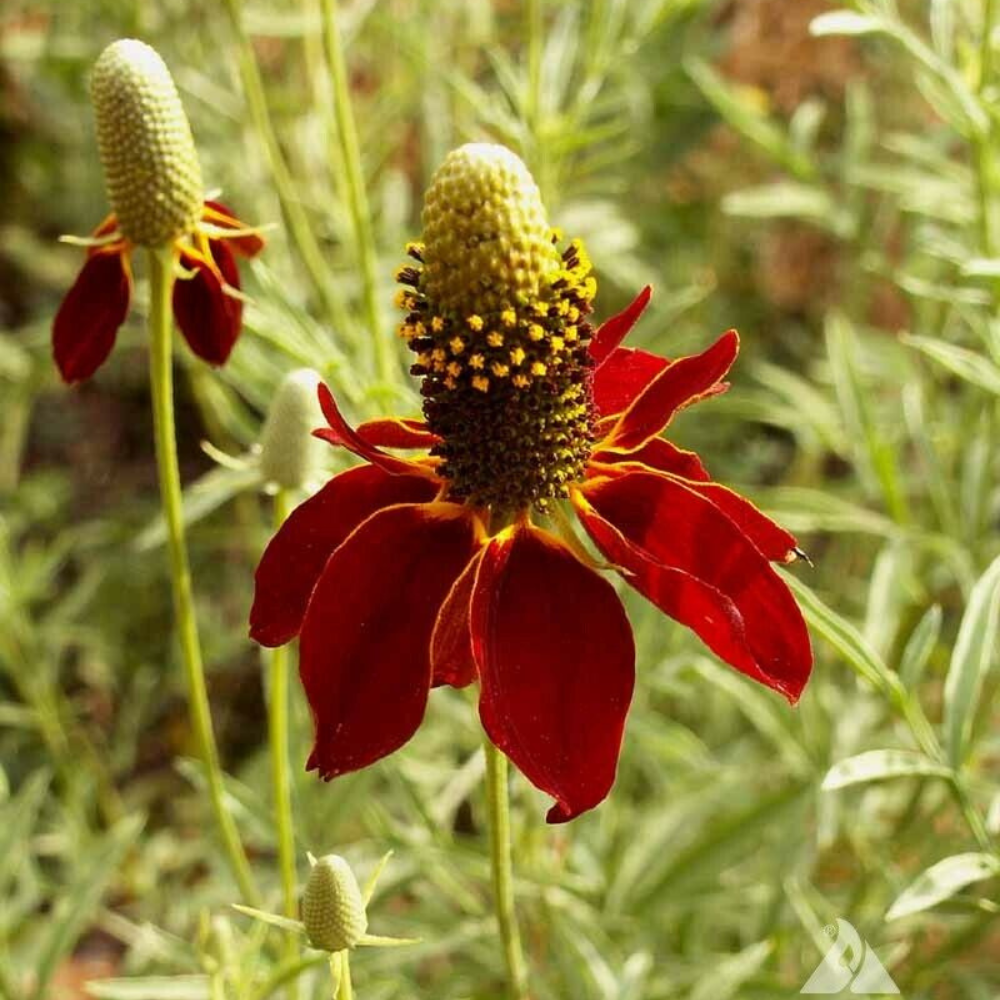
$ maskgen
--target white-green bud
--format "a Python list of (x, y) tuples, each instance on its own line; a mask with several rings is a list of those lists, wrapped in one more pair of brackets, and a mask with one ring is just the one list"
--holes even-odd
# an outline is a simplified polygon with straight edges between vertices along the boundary
[(319, 468), (323, 451), (322, 443), (312, 436), (312, 431), (324, 423), (317, 397), (317, 388), (320, 382), (320, 375), (312, 369), (297, 369), (286, 375), (279, 386), (270, 406), (261, 436), (260, 468), (265, 481), (286, 489), (296, 489), (306, 484)]
[(352, 870), (342, 857), (332, 854), (321, 858), (313, 864), (302, 900), (302, 921), (311, 946), (331, 952), (337, 952), (354, 947), (366, 935), (368, 922), (362, 894)]

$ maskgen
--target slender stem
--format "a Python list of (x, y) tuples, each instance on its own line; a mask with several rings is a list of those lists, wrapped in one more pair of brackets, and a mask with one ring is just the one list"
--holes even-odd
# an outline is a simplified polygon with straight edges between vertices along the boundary
[(173, 397), (171, 299), (173, 279), (173, 252), (170, 248), (148, 251), (150, 282), (149, 332), (150, 336), (150, 372), (156, 449), (163, 512), (167, 528), (171, 580), (176, 621), (182, 653), (191, 721), (207, 780), (211, 804), (226, 856), (243, 898), (252, 905), (260, 906), (260, 899), (238, 831), (225, 803), (223, 778), (214, 736), (198, 634), (182, 514), (182, 495), (177, 453)]
[(486, 787), (495, 909), (506, 963), (509, 1000), (524, 1000), (527, 995), (527, 981), (514, 904), (510, 825), (507, 779), (508, 775), (508, 759), (487, 739), (484, 744), (486, 761)]
[(335, 1000), (353, 1000), (353, 987), (351, 977), (349, 955), (349, 951), (345, 950), (338, 953), (338, 957), (340, 964), (340, 974), (338, 990)]
[(541, 105), (541, 73), (543, 50), (543, 31), (542, 0), (526, 0), (526, 26), (528, 41), (528, 88), (526, 106), (526, 116), (533, 140), (537, 143), (540, 138), (538, 134)]
[(357, 129), (351, 101), (347, 69), (338, 21), (336, 0), (320, 0), (323, 38), (332, 86), (332, 99), (339, 141), (343, 152), (348, 201), (358, 252), (362, 280), (365, 317), (373, 343), (375, 365), (380, 378), (390, 383), (395, 380), (397, 366), (387, 338), (383, 336), (378, 299), (378, 273), (377, 255), (365, 185)]
[(983, 0), (983, 21), (980, 39), (980, 49), (979, 84), (978, 89), (980, 93), (991, 83), (993, 59), (993, 33), (997, 16), (997, 0)]
[(343, 303), (333, 290), (323, 254), (295, 188), (295, 184), (270, 117), (263, 82), (251, 42), (244, 28), (240, 0), (226, 0), (226, 4), (238, 43), (239, 68), (246, 100), (256, 130), (262, 140), (277, 193), (286, 222), (299, 256), (320, 299), (331, 324), (339, 331), (349, 329), (350, 320)]
[[(272, 781), (284, 915), (294, 920), (298, 914), (294, 831), (290, 779), (290, 768), (288, 738), (288, 646), (279, 646), (270, 651), (270, 664), (268, 718)], [(274, 497), (275, 530), (279, 530), (289, 513), (289, 495), (283, 488)], [(300, 954), (295, 936), (286, 935), (286, 957), (293, 962)], [(289, 980), (287, 992), (289, 1000), (295, 1000), (299, 995), (298, 982), (297, 978)]]

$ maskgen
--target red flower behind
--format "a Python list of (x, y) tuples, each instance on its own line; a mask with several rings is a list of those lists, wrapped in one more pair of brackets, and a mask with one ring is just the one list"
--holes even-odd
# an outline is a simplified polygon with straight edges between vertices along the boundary
[[(368, 765), (403, 745), (420, 725), (431, 686), (480, 684), (480, 718), (489, 737), (534, 784), (555, 799), (548, 821), (566, 821), (604, 800), (613, 782), (634, 679), (634, 642), (620, 599), (578, 546), (531, 523), (527, 508), (516, 512), (513, 524), (491, 524), (489, 510), (452, 498), (437, 457), (403, 458), (384, 449), (432, 449), (441, 443), (422, 421), (381, 419), (350, 428), (325, 385), (320, 399), (329, 425), (316, 434), (359, 455), (367, 464), (340, 474), (297, 509), (270, 543), (257, 570), (250, 634), (264, 645), (279, 645), (301, 634), (301, 674), (314, 715), (317, 739), (308, 766), (328, 778)], [(670, 616), (690, 628), (724, 661), (795, 702), (811, 674), (812, 654), (803, 617), (771, 562), (791, 562), (798, 553), (794, 538), (745, 499), (711, 480), (699, 458), (659, 437), (679, 410), (726, 390), (724, 379), (738, 353), (738, 336), (730, 330), (702, 354), (671, 360), (619, 345), (649, 303), (648, 287), (625, 312), (605, 322), (590, 342), (589, 392), (595, 408), (596, 440), (581, 479), (570, 485), (569, 496), (584, 530), (625, 581)]]
[[(173, 243), (182, 270), (173, 287), (173, 312), (179, 328), (194, 353), (213, 366), (225, 363), (240, 333), (242, 314), (239, 273), (234, 254), (250, 259), (263, 249), (263, 238), (240, 222), (224, 204), (205, 200), (199, 225)], [(111, 353), (118, 331), (127, 314), (132, 296), (131, 244), (119, 230), (116, 217), (112, 214), (94, 231), (83, 268), (61, 304), (53, 323), (53, 354), (62, 379), (69, 384), (82, 381), (93, 375)]]

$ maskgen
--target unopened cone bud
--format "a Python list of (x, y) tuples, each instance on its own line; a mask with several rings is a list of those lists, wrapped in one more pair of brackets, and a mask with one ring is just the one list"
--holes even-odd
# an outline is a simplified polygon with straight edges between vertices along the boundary
[(96, 116), (98, 141), (110, 201), (123, 234), (134, 244), (151, 247), (165, 246), (193, 227), (200, 214), (204, 195), (200, 167), (190, 127), (173, 80), (162, 58), (149, 46), (135, 39), (122, 39), (107, 47), (96, 62), (91, 79), (91, 94)]
[(265, 480), (288, 490), (304, 486), (317, 470), (323, 450), (322, 443), (312, 436), (312, 431), (323, 423), (317, 397), (317, 387), (320, 381), (319, 374), (310, 369), (298, 369), (285, 376), (275, 395), (266, 419), (261, 438), (260, 468)]
[(426, 195), (422, 217), (424, 249), (423, 291), (439, 309), (478, 314), (511, 305), (523, 304), (536, 298), (547, 277), (560, 269), (560, 257), (553, 244), (539, 189), (523, 161), (504, 146), (471, 142), (449, 153), (433, 177)]
[(331, 952), (335, 952), (354, 947), (367, 932), (367, 917), (361, 892), (353, 872), (342, 857), (331, 854), (319, 859), (313, 866), (305, 888), (302, 903), (302, 920), (310, 943), (313, 947)]

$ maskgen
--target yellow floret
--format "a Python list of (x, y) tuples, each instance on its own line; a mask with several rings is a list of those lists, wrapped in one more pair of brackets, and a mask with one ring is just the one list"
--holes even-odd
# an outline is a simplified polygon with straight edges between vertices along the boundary
[(495, 362), (491, 365), (491, 369), (494, 375), (501, 378), (506, 377), (509, 373), (509, 365), (499, 362)]
[(431, 327), (434, 332), (441, 332), (444, 328), (445, 322), (442, 316), (434, 316), (431, 321)]
[(485, 360), (482, 354), (476, 353), (471, 356), (468, 362), (469, 366), (475, 369), (483, 369), (485, 362)]
[(545, 333), (544, 328), (536, 323), (529, 326), (529, 336), (531, 340), (537, 342), (544, 339)]
[(564, 338), (567, 343), (575, 343), (578, 338), (578, 328), (574, 325), (568, 325), (564, 331)]
[(516, 312), (510, 308), (505, 308), (501, 314), (501, 322), (508, 327), (516, 326), (517, 318)]
[(557, 353), (563, 350), (565, 345), (565, 342), (563, 338), (559, 336), (553, 336), (550, 341), (553, 352)]
[(536, 376), (543, 376), (547, 374), (547, 366), (544, 362), (536, 361), (531, 364), (531, 373)]
[(482, 376), (474, 376), (471, 381), (472, 386), (478, 391), (485, 392), (489, 390), (489, 378)]
[(453, 361), (447, 366), (447, 371), (450, 376), (455, 377), (461, 374), (463, 367), (459, 362)]
[(502, 346), (504, 342), (503, 334), (496, 331), (488, 333), (487, 340), (487, 344), (492, 347), (497, 348)]
[(510, 360), (515, 365), (519, 365), (524, 361), (526, 354), (522, 347), (518, 346), (510, 351)]
[(513, 376), (512, 381), (513, 385), (518, 388), (525, 388), (529, 386), (531, 380), (527, 375), (521, 374), (517, 374)]
[(466, 321), (470, 329), (476, 332), (482, 331), (484, 324), (483, 318), (476, 314), (468, 316)]
[(449, 342), (449, 347), (454, 355), (459, 355), (463, 353), (465, 349), (465, 342), (460, 336), (454, 336)]
[(437, 347), (431, 353), (432, 359), (437, 362), (442, 362), (446, 360), (447, 354), (443, 348)]

